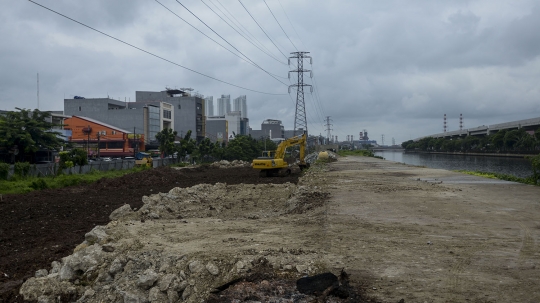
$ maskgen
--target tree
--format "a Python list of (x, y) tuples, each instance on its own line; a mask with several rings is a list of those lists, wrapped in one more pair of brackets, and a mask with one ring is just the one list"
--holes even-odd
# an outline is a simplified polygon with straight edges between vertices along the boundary
[(36, 109), (32, 111), (31, 110), (16, 108), (19, 111), (10, 111), (0, 116), (0, 148), (13, 154), (12, 161), (24, 161), (25, 159), (34, 160), (36, 152), (41, 149), (58, 150), (65, 145), (65, 141), (61, 138), (62, 134), (53, 130), (53, 127), (61, 125), (51, 123), (45, 120), (52, 115), (47, 112), (43, 112)]
[(177, 133), (177, 132), (169, 128), (165, 128), (157, 134), (156, 135), (156, 139), (158, 140), (159, 144), (159, 149), (161, 153), (165, 156), (172, 155), (176, 150), (175, 144), (174, 143)]
[(196, 148), (196, 141), (192, 139), (191, 138), (192, 131), (190, 130), (189, 129), (183, 139), (180, 140), (180, 144), (181, 145), (177, 146), (176, 150), (178, 153), (177, 157), (180, 158), (180, 156), (183, 160), (187, 155), (191, 155), (194, 151)]

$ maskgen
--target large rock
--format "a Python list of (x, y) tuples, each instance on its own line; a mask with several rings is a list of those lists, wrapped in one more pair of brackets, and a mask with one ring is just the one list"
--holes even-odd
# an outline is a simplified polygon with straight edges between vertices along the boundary
[(148, 289), (152, 287), (154, 283), (158, 280), (159, 276), (153, 269), (147, 269), (143, 274), (139, 276), (139, 278), (137, 282), (137, 286), (143, 289)]
[(107, 235), (105, 226), (97, 226), (89, 232), (85, 234), (85, 240), (91, 245), (95, 243), (102, 243), (108, 235)]
[(119, 208), (115, 210), (110, 214), (109, 219), (113, 221), (115, 220), (126, 219), (130, 217), (133, 217), (135, 213), (134, 212), (129, 204), (125, 204)]
[(38, 300), (39, 297), (41, 300), (46, 299), (50, 297), (56, 297), (62, 294), (70, 293), (75, 291), (71, 284), (67, 282), (63, 282), (56, 279), (49, 279), (46, 277), (41, 278), (30, 278), (21, 286), (20, 290), (20, 294), (23, 296), (24, 300), (33, 301)]

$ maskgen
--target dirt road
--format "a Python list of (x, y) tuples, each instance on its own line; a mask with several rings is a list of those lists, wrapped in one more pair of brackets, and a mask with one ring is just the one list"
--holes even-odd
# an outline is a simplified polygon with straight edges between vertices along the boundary
[(368, 294), (388, 302), (396, 302), (402, 298), (408, 302), (540, 302), (540, 252), (538, 244), (540, 237), (540, 188), (526, 185), (469, 176), (449, 171), (416, 167), (370, 158), (348, 157), (330, 165), (331, 171), (326, 174), (325, 182), (331, 194), (325, 232), (328, 253), (327, 260), (333, 260), (334, 267), (345, 267), (355, 278), (370, 277), (373, 282)]

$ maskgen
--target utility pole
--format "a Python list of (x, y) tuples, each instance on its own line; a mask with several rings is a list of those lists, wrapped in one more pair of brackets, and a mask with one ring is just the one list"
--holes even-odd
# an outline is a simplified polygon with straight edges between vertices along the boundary
[(333, 121), (329, 118), (331, 117), (329, 116), (326, 117), (326, 122), (325, 126), (327, 127), (327, 145), (330, 141), (331, 137), (330, 131), (332, 130), (334, 130), (329, 127), (333, 125), (329, 123), (331, 122), (329, 121)]
[(39, 111), (39, 73), (37, 73), (37, 108)]
[(97, 135), (97, 142), (98, 140), (97, 149), (97, 157), (100, 158), (100, 138), (101, 134), (98, 130)]
[(310, 72), (310, 77), (312, 77), (312, 73), (311, 70), (305, 70), (303, 67), (303, 60), (309, 58), (310, 60), (310, 64), (312, 64), (312, 58), (308, 56), (309, 52), (292, 52), (293, 57), (289, 57), (288, 63), (291, 64), (291, 59), (297, 59), (297, 69), (289, 71), (289, 80), (290, 78), (290, 72), (297, 72), (297, 84), (289, 85), (289, 95), (291, 87), (295, 87), (297, 91), (297, 95), (295, 115), (294, 126), (294, 136), (300, 135), (299, 129), (302, 129), (307, 135), (308, 133), (306, 113), (305, 109), (304, 94), (304, 86), (310, 86), (310, 91), (313, 92), (313, 87), (308, 84), (304, 84), (303, 77), (304, 72)]

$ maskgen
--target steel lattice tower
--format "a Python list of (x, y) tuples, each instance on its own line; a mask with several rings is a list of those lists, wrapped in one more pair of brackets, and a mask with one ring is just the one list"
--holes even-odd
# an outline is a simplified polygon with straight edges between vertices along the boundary
[(289, 94), (291, 87), (296, 87), (297, 93), (296, 108), (295, 112), (294, 129), (294, 136), (299, 135), (299, 129), (303, 129), (306, 134), (308, 133), (306, 113), (305, 107), (304, 96), (304, 86), (309, 86), (312, 93), (313, 87), (308, 84), (304, 84), (303, 79), (303, 74), (306, 72), (310, 72), (311, 78), (312, 76), (311, 70), (305, 70), (303, 67), (303, 59), (310, 58), (310, 64), (312, 64), (312, 58), (308, 56), (309, 52), (292, 52), (293, 57), (289, 57), (288, 63), (291, 64), (291, 59), (297, 59), (297, 69), (289, 71), (289, 79), (291, 72), (296, 72), (298, 77), (297, 84), (289, 85)]

